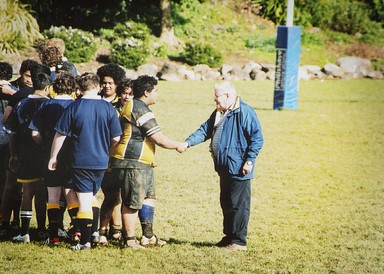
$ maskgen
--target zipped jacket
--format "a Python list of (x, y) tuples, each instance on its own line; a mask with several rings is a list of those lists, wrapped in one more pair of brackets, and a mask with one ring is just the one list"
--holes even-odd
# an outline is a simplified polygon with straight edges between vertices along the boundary
[[(223, 128), (219, 137), (218, 149), (215, 157), (213, 157), (215, 169), (220, 176), (229, 176), (234, 179), (241, 180), (248, 180), (253, 178), (254, 168), (256, 159), (263, 145), (264, 141), (259, 120), (255, 112), (252, 107), (245, 103), (238, 97), (236, 101), (234, 109), (227, 114), (224, 119)], [(213, 138), (215, 120), (217, 111), (216, 109), (210, 116), (208, 120), (204, 123), (193, 133), (186, 139), (189, 147), (206, 141)], [(248, 161), (253, 162), (253, 171), (246, 175), (242, 175), (242, 167)]]

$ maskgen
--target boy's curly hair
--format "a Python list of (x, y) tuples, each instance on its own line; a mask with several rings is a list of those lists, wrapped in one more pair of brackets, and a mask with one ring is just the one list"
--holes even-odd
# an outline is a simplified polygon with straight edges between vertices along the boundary
[(133, 86), (133, 82), (132, 80), (128, 78), (124, 78), (121, 82), (116, 88), (116, 92), (118, 96), (122, 96), (121, 95), (125, 90), (125, 88), (132, 88)]
[(77, 84), (74, 76), (68, 73), (62, 73), (57, 76), (53, 83), (53, 87), (54, 91), (58, 94), (65, 94), (69, 95), (76, 90)]
[(13, 71), (12, 67), (9, 63), (5, 62), (0, 62), (0, 80), (7, 80), (5, 81), (11, 80), (11, 79), (13, 75)]
[(133, 84), (132, 89), (133, 87), (133, 93), (135, 98), (139, 98), (143, 96), (145, 92), (146, 91), (151, 92), (158, 83), (158, 80), (152, 76), (146, 75), (142, 75), (137, 78), (138, 79), (133, 80)]
[(40, 55), (41, 62), (49, 67), (55, 67), (62, 59), (62, 54), (58, 47), (54, 46), (50, 46), (43, 49)]
[(97, 73), (101, 81), (102, 81), (105, 76), (113, 78), (114, 81), (116, 85), (119, 85), (124, 78), (125, 78), (125, 74), (126, 74), (124, 69), (118, 65), (113, 63), (111, 63), (102, 66), (98, 68)]

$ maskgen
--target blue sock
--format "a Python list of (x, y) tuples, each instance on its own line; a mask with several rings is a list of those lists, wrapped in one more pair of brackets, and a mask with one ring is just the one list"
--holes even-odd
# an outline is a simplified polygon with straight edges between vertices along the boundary
[(139, 217), (141, 224), (142, 228), (142, 232), (145, 237), (150, 238), (153, 236), (153, 227), (152, 227), (154, 215), (154, 207), (150, 206), (146, 204), (143, 204), (142, 208), (139, 211)]

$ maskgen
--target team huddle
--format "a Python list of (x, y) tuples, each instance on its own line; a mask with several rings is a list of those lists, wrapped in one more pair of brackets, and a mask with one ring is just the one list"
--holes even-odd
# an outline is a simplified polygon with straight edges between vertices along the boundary
[[(126, 79), (124, 70), (118, 64), (107, 64), (99, 67), (96, 73), (87, 72), (79, 75), (73, 64), (63, 58), (63, 50), (56, 46), (46, 45), (41, 50), (40, 56), (42, 63), (27, 59), (21, 65), (19, 79), (9, 83), (9, 64), (0, 61), (0, 83), (2, 102), (7, 100), (7, 106), (3, 107), (2, 126), (8, 137), (8, 144), (1, 147), (6, 169), (6, 180), (2, 196), (0, 237), (9, 237), (15, 242), (27, 243), (33, 240), (40, 240), (53, 247), (68, 241), (72, 250), (83, 250), (115, 241), (122, 247), (136, 249), (157, 246), (163, 246), (167, 243), (158, 237), (153, 230), (156, 195), (153, 172), (156, 146), (183, 152), (189, 147), (211, 139), (211, 152), (214, 157), (215, 168), (219, 175), (221, 192), (220, 199), (224, 217), (224, 237), (217, 245), (231, 251), (246, 250), (246, 235), (249, 216), (250, 198), (250, 180), (253, 176), (254, 162), (263, 143), (259, 122), (253, 109), (241, 101), (232, 85), (227, 82), (215, 85), (214, 99), (217, 108), (206, 122), (183, 142), (175, 141), (163, 134), (150, 107), (158, 98), (157, 78), (143, 74), (135, 79)], [(37, 224), (36, 239), (31, 238), (30, 225), (33, 214), (33, 200)], [(142, 232), (141, 237), (135, 237), (136, 220), (140, 221)], [(100, 191), (104, 194), (100, 207), (96, 194)], [(65, 226), (64, 215), (67, 210), (71, 223)], [(229, 164), (229, 158), (240, 159)], [(237, 150), (229, 149), (235, 145)], [(48, 218), (48, 230), (45, 224)]]

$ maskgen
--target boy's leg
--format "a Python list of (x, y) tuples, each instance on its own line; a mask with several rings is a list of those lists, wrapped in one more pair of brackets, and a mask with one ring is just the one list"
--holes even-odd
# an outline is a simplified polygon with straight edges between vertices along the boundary
[(39, 182), (34, 183), (35, 189), (35, 201), (34, 199), (35, 205), (37, 224), (38, 236), (39, 240), (43, 240), (47, 238), (46, 226), (47, 212), (47, 189), (46, 185), (43, 181), (39, 181)]
[[(21, 231), (19, 236), (24, 236), (28, 235), (29, 238), (30, 223), (32, 216), (32, 200), (35, 194), (35, 188), (34, 183), (23, 183), (23, 191), (21, 209), (20, 214), (21, 212)], [(16, 241), (20, 241), (23, 239), (19, 239), (17, 235), (16, 237), (12, 238)]]
[(59, 242), (59, 239), (58, 230), (60, 226), (60, 204), (61, 189), (63, 189), (60, 186), (56, 187), (48, 187), (48, 200), (47, 209), (49, 225), (49, 233), (50, 243), (54, 244), (55, 243)]
[(81, 235), (81, 237), (80, 244), (83, 245), (87, 243), (90, 243), (91, 239), (92, 229), (93, 214), (92, 209), (93, 193), (91, 192), (85, 193), (81, 193), (77, 192), (77, 194), (79, 201), (79, 211), (76, 218), (78, 224), (80, 229)]

